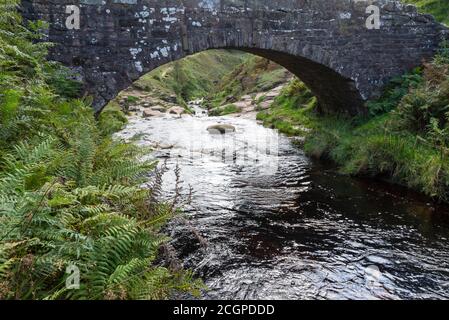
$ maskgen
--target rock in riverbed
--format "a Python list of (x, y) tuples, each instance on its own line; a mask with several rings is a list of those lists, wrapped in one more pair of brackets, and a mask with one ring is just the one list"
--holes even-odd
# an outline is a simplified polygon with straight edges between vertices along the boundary
[(143, 118), (158, 117), (163, 115), (163, 113), (159, 111), (155, 110), (147, 109), (143, 111), (142, 116)]
[(177, 115), (180, 116), (184, 113), (185, 113), (185, 112), (184, 108), (175, 106), (176, 107), (170, 107), (172, 108), (168, 109), (168, 113), (171, 114)]
[(217, 124), (208, 127), (207, 130), (210, 134), (221, 134), (232, 133), (236, 131), (236, 129), (234, 126), (227, 124)]

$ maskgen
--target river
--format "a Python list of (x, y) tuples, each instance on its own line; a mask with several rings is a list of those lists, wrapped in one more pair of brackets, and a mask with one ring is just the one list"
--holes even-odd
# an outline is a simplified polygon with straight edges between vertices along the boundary
[[(313, 162), (288, 138), (271, 129), (264, 128), (253, 119), (244, 117), (209, 117), (199, 108), (195, 106), (196, 116), (149, 118), (131, 117), (128, 125), (118, 136), (125, 139), (137, 137), (137, 144), (158, 146), (150, 156), (166, 162), (171, 171), (165, 175), (164, 186), (167, 194), (172, 193), (175, 179), (174, 168), (179, 165), (184, 187), (193, 189), (192, 202), (183, 209), (189, 224), (175, 220), (166, 228), (184, 267), (194, 270), (196, 275), (202, 278), (209, 289), (204, 291), (203, 299), (438, 299), (449, 298), (449, 208), (431, 204), (428, 199), (401, 188), (373, 181), (340, 176), (331, 166)], [(208, 133), (207, 128), (218, 123), (233, 125), (237, 131), (223, 135)]]

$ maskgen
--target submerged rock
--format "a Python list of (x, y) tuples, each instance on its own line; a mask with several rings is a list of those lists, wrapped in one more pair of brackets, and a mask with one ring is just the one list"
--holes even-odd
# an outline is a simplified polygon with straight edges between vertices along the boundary
[(165, 144), (161, 143), (163, 144), (158, 144), (157, 148), (158, 147), (160, 149), (165, 150), (174, 148), (174, 145), (172, 144)]
[(227, 124), (217, 124), (208, 127), (207, 130), (210, 134), (221, 134), (232, 133), (236, 131), (236, 129), (234, 126)]

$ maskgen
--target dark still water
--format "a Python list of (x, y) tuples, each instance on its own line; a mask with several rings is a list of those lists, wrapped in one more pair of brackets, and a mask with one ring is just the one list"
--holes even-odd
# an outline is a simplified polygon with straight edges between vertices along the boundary
[[(400, 299), (449, 298), (449, 210), (443, 207), (438, 208), (426, 203), (426, 199), (379, 183), (340, 176), (330, 169), (313, 163), (285, 137), (273, 130), (264, 128), (251, 119), (227, 117), (217, 118), (199, 117), (167, 118), (146, 119), (134, 118), (120, 136), (128, 139), (138, 134), (141, 145), (159, 145), (153, 156), (166, 160), (171, 169), (179, 165), (185, 186), (190, 185), (195, 189), (192, 203), (184, 212), (189, 224), (174, 220), (169, 227), (172, 243), (185, 267), (193, 269), (209, 288), (202, 296), (206, 299)], [(207, 127), (219, 123), (226, 123), (235, 126), (237, 132), (224, 135), (208, 134)], [(170, 172), (165, 178), (166, 190), (172, 190), (174, 175)], [(201, 244), (194, 232), (202, 236), (205, 243)]]

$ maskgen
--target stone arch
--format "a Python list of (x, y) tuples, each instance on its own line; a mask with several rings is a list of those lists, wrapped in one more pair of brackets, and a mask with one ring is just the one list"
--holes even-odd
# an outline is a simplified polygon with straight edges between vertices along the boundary
[[(304, 81), (318, 98), (323, 111), (328, 112), (340, 111), (353, 115), (365, 113), (364, 101), (377, 96), (385, 84), (392, 78), (417, 65), (434, 54), (442, 38), (447, 36), (447, 28), (435, 22), (432, 16), (419, 14), (414, 6), (405, 5), (395, 0), (172, 0), (61, 0), (56, 4), (41, 0), (22, 0), (23, 15), (29, 19), (42, 19), (50, 22), (49, 40), (57, 44), (51, 51), (51, 58), (62, 62), (78, 71), (84, 81), (87, 92), (93, 95), (95, 111), (100, 111), (105, 104), (142, 75), (166, 63), (180, 59), (188, 55), (211, 49), (236, 49), (252, 53), (272, 60), (287, 68)], [(65, 24), (67, 5), (78, 5), (81, 10), (80, 30), (68, 30)], [(376, 5), (380, 10), (380, 29), (369, 29), (366, 25), (368, 5)]]

